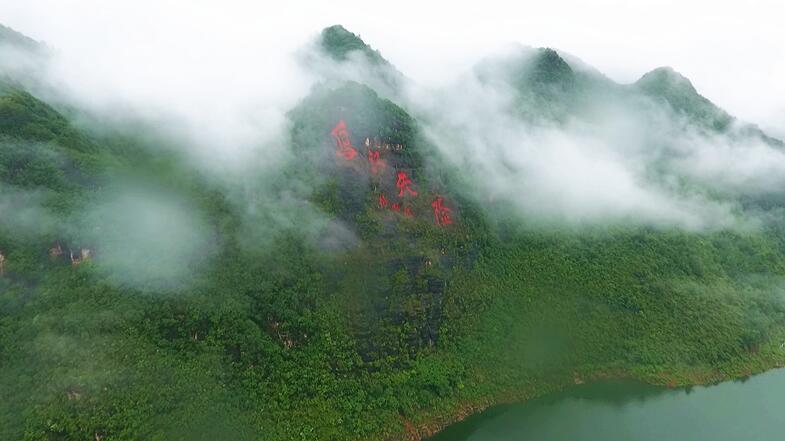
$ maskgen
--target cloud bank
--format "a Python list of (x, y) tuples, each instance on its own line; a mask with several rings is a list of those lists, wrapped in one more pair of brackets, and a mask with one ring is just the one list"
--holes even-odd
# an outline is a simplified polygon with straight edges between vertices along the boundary
[[(658, 64), (674, 64), (719, 103), (735, 103), (736, 93), (719, 93), (727, 78), (714, 81), (704, 74), (715, 60), (711, 47), (704, 48), (704, 66), (696, 67), (682, 55), (683, 48), (694, 44), (694, 28), (667, 35), (639, 22), (640, 32), (630, 37), (641, 46), (636, 51), (617, 37), (636, 26), (632, 11), (611, 0), (591, 7), (561, 4), (536, 11), (513, 11), (495, 4), (456, 9), (444, 23), (435, 18), (441, 14), (431, 5), (419, 5), (416, 15), (404, 3), (384, 8), (385, 16), (375, 21), (358, 1), (329, 5), (255, 6), (244, 1), (221, 7), (201, 2), (117, 2), (110, 6), (91, 0), (60, 2), (35, 0), (22, 5), (3, 5), (0, 9), (11, 25), (53, 46), (52, 61), (45, 70), (46, 81), (62, 94), (60, 98), (109, 123), (141, 121), (143, 129), (153, 131), (185, 150), (199, 164), (242, 187), (253, 181), (253, 176), (273, 171), (290, 158), (286, 112), (303, 98), (314, 84), (327, 78), (354, 79), (374, 85), (374, 73), (360, 56), (340, 64), (314, 54), (309, 46), (321, 28), (339, 21), (359, 33), (413, 81), (406, 95), (395, 98), (421, 119), (423, 129), (440, 149), (443, 158), (477, 183), (478, 199), (508, 203), (526, 217), (575, 225), (615, 222), (684, 228), (692, 230), (745, 227), (752, 222), (739, 198), (778, 194), (785, 168), (782, 152), (759, 142), (690, 131), (679, 116), (644, 98), (592, 97), (593, 118), (574, 118), (557, 125), (534, 124), (517, 114), (511, 101), (516, 92), (503, 82), (490, 82), (479, 76), (470, 66), (509, 40), (564, 48), (576, 52), (625, 83)], [(751, 98), (728, 110), (746, 113), (757, 104), (766, 109), (782, 105), (761, 98), (763, 87), (777, 88), (775, 81), (742, 81)], [(603, 18), (610, 9), (617, 12), (594, 47), (583, 40), (591, 17)], [(763, 69), (780, 67), (772, 57), (783, 48), (769, 41), (755, 51), (769, 49), (768, 56), (759, 60), (758, 72), (745, 77), (759, 80)], [(716, 38), (737, 13), (721, 5), (715, 7), (720, 21), (709, 26)], [(243, 189), (236, 192), (238, 200), (248, 199), (248, 213), (265, 212), (264, 205)], [(648, 13), (670, 17), (684, 6), (670, 3)], [(302, 219), (301, 190), (290, 209)], [(531, 26), (517, 33), (509, 17), (515, 17)], [(764, 26), (744, 38), (770, 36), (772, 30)], [(294, 200), (283, 193), (267, 201)], [(576, 14), (551, 14), (556, 7)], [(674, 16), (680, 21), (694, 5)], [(630, 17), (630, 22), (618, 23), (620, 15)], [(311, 63), (302, 63), (305, 52)]]

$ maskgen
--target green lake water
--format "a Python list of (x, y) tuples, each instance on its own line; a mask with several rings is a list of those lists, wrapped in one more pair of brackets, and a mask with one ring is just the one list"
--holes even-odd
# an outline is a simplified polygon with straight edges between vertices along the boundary
[(743, 380), (723, 383), (714, 386), (670, 389), (633, 382), (606, 382), (572, 387), (561, 393), (514, 405), (497, 406), (445, 429), (429, 441), (704, 441), (785, 441), (785, 369), (778, 369)]

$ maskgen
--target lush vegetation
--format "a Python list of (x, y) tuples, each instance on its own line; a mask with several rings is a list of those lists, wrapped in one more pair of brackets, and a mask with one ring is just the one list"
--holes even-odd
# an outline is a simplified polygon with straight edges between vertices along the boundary
[[(782, 363), (780, 343), (785, 337), (785, 297), (778, 287), (785, 273), (785, 232), (773, 228), (749, 234), (729, 232), (696, 233), (640, 228), (595, 229), (576, 232), (520, 227), (515, 219), (488, 213), (461, 194), (461, 178), (425, 160), (433, 152), (406, 111), (357, 83), (318, 88), (290, 114), (292, 157), (265, 187), (291, 196), (271, 203), (261, 191), (249, 200), (275, 214), (294, 211), (288, 227), (270, 227), (268, 216), (250, 212), (234, 185), (209, 178), (176, 153), (163, 153), (145, 140), (110, 134), (94, 135), (75, 127), (66, 117), (26, 92), (8, 86), (0, 99), (0, 248), (6, 257), (6, 274), (0, 281), (0, 438), (29, 440), (318, 439), (342, 440), (404, 438), (406, 427), (428, 427), (476, 405), (544, 393), (580, 379), (604, 375), (632, 376), (658, 382), (689, 383), (741, 375)], [(122, 179), (176, 195), (203, 224), (193, 229), (207, 244), (168, 260), (121, 240), (102, 241), (123, 223), (84, 215), (112, 194)], [(401, 202), (413, 210), (412, 218), (378, 206), (380, 192), (395, 200), (395, 170), (407, 170), (419, 194)], [(359, 156), (352, 165), (337, 160), (330, 130), (344, 118)], [(403, 148), (386, 153), (387, 171), (369, 174), (364, 139), (374, 137)], [(48, 249), (56, 243), (75, 248), (96, 242), (94, 259), (73, 267), (66, 257), (52, 258)], [(453, 209), (453, 225), (436, 227), (430, 203), (441, 195)], [(141, 265), (105, 266), (116, 248), (125, 249)], [(330, 234), (338, 221), (349, 233)], [(128, 278), (124, 270), (154, 276)], [(309, 208), (287, 202), (303, 198)]]

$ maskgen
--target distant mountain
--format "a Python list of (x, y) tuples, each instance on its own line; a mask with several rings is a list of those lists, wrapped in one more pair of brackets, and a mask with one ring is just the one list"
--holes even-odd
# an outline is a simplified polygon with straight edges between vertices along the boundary
[(37, 51), (42, 50), (44, 46), (40, 43), (27, 36), (20, 33), (10, 28), (0, 24), (0, 45), (7, 45), (30, 51)]
[(717, 131), (726, 131), (733, 120), (729, 114), (698, 93), (690, 81), (682, 75), (669, 67), (660, 67), (645, 74), (633, 85), (644, 93), (653, 97), (660, 98), (667, 102), (675, 111), (688, 117), (695, 123), (709, 127)]
[(607, 78), (595, 69), (576, 57), (550, 48), (538, 48), (521, 47), (504, 57), (485, 59), (476, 66), (475, 71), (480, 79), (490, 84), (500, 84), (511, 86), (517, 94), (517, 111), (526, 118), (532, 120), (562, 122), (571, 117), (589, 118), (611, 98), (626, 100), (640, 96), (645, 96), (677, 115), (685, 117), (693, 128), (727, 134), (734, 137), (754, 137), (776, 147), (785, 146), (782, 141), (769, 136), (752, 124), (742, 123), (699, 93), (688, 79), (669, 67), (661, 67), (648, 72), (632, 85), (619, 84)]
[[(645, 74), (632, 86), (647, 95), (664, 101), (676, 112), (687, 117), (692, 123), (721, 133), (728, 132), (738, 120), (697, 92), (691, 81), (670, 67), (660, 67)], [(740, 130), (744, 135), (757, 137), (772, 145), (780, 147), (785, 146), (782, 141), (768, 136), (755, 126), (748, 124), (743, 124)]]

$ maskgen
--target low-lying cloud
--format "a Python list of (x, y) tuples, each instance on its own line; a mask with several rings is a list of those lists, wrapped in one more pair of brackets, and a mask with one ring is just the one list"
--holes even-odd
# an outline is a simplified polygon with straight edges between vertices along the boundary
[(756, 221), (740, 212), (739, 197), (764, 195), (781, 191), (785, 169), (785, 152), (756, 138), (709, 133), (694, 127), (666, 105), (643, 96), (626, 97), (609, 94), (593, 97), (591, 118), (572, 117), (562, 123), (542, 123), (525, 120), (515, 109), (517, 91), (503, 81), (488, 81), (488, 75), (503, 75), (484, 68), (481, 79), (474, 71), (441, 90), (411, 89), (408, 98), (420, 116), (429, 137), (440, 149), (442, 158), (452, 164), (472, 182), (480, 201), (501, 202), (516, 207), (524, 217), (571, 225), (625, 223), (697, 229), (747, 228)]
[[(680, 115), (644, 96), (621, 97), (614, 95), (592, 97), (595, 114), (588, 120), (574, 117), (556, 124), (532, 123), (512, 109), (516, 90), (502, 81), (487, 81), (499, 72), (485, 70), (479, 79), (476, 70), (436, 88), (418, 86), (412, 82), (405, 97), (395, 96), (361, 54), (351, 54), (346, 62), (337, 63), (313, 50), (318, 28), (305, 32), (304, 25), (278, 36), (279, 27), (248, 34), (218, 26), (204, 33), (176, 20), (183, 33), (173, 33), (161, 23), (146, 26), (147, 33), (129, 34), (127, 30), (109, 33), (105, 41), (91, 43), (85, 53), (76, 52), (73, 38), (64, 50), (54, 50), (44, 75), (47, 83), (61, 85), (59, 98), (91, 112), (94, 122), (119, 125), (133, 121), (132, 127), (161, 134), (170, 144), (180, 146), (200, 166), (240, 189), (233, 192), (237, 203), (245, 203), (249, 219), (264, 218), (263, 226), (287, 225), (293, 219), (314, 219), (314, 225), (326, 225), (315, 207), (289, 202), (275, 215), (268, 214), (283, 201), (303, 201), (309, 192), (296, 190), (296, 198), (276, 190), (272, 196), (259, 198), (241, 189), (256, 176), (277, 172), (293, 155), (289, 148), (287, 111), (297, 104), (318, 81), (353, 79), (372, 85), (384, 96), (391, 96), (420, 118), (421, 127), (441, 152), (441, 157), (473, 183), (479, 201), (508, 204), (526, 218), (569, 225), (637, 224), (698, 230), (748, 227), (757, 220), (743, 211), (741, 198), (779, 193), (785, 172), (784, 152), (755, 139), (712, 134), (690, 128)], [(198, 23), (210, 23), (207, 15), (198, 17)], [(165, 32), (166, 39), (159, 41), (155, 34)], [(251, 25), (244, 21), (239, 26), (245, 30)]]
[(215, 229), (206, 220), (203, 214), (180, 196), (140, 185), (135, 185), (116, 189), (106, 193), (83, 211), (77, 221), (74, 242), (91, 250), (95, 255), (95, 267), (118, 284), (140, 289), (174, 290), (187, 286), (205, 270), (210, 259), (218, 254), (219, 244)]

